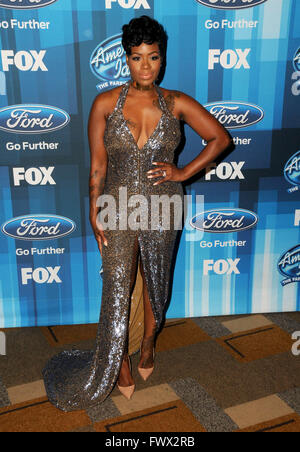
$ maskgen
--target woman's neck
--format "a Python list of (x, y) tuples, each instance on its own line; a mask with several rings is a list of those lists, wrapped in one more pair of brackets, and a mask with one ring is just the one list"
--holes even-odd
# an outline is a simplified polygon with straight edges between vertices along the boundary
[(132, 83), (131, 81), (131, 86), (138, 91), (143, 92), (149, 92), (154, 91), (155, 87), (155, 85), (153, 83), (149, 85), (144, 86), (139, 84), (138, 82), (134, 81)]

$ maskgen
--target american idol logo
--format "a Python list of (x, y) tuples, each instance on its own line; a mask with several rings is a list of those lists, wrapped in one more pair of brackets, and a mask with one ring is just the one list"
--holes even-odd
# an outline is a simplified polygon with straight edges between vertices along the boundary
[(284, 171), (284, 175), (286, 180), (293, 185), (295, 186), (293, 187), (288, 189), (289, 194), (290, 193), (296, 191), (298, 191), (300, 186), (300, 150), (299, 150), (289, 159), (285, 166)]
[(190, 225), (196, 229), (206, 232), (217, 233), (229, 233), (242, 231), (254, 227), (258, 221), (257, 215), (250, 211), (237, 208), (230, 209), (226, 208), (227, 209), (216, 209), (203, 212), (193, 217), (190, 222)]
[(210, 7), (221, 9), (240, 9), (253, 7), (261, 4), (266, 2), (268, 0), (197, 0), (198, 2), (199, 3), (204, 5)]
[(43, 7), (50, 5), (58, 0), (18, 0), (17, 4), (15, 0), (0, 0), (0, 7), (6, 8), (17, 9), (31, 9)]
[(293, 61), (294, 67), (297, 72), (300, 71), (300, 47), (299, 47), (295, 54)]
[(283, 254), (280, 258), (278, 262), (278, 270), (282, 275), (288, 277), (284, 280), (280, 282), (283, 286), (293, 282), (300, 282), (300, 245), (298, 245)]
[(206, 104), (205, 107), (222, 125), (228, 129), (235, 129), (248, 127), (257, 123), (261, 121), (264, 117), (264, 113), (262, 109), (257, 106), (247, 103), (226, 101), (217, 102)]
[(92, 54), (90, 61), (90, 67), (95, 76), (99, 78), (102, 82), (101, 84), (97, 86), (98, 90), (101, 91), (105, 89), (121, 85), (127, 82), (130, 78), (130, 72), (126, 60), (126, 55), (121, 40), (123, 35), (117, 35), (107, 39), (96, 47)]
[(47, 240), (60, 238), (70, 234), (75, 230), (76, 226), (72, 220), (64, 217), (53, 215), (39, 215), (27, 215), (18, 217), (10, 220), (2, 225), (2, 232), (10, 237), (21, 240)]
[(60, 129), (64, 127), (69, 123), (70, 119), (69, 115), (64, 111), (54, 107), (34, 104), (30, 105), (25, 104), (23, 105), (18, 105), (7, 107), (0, 109), (0, 129), (1, 129), (7, 132), (16, 133), (36, 134), (52, 132)]

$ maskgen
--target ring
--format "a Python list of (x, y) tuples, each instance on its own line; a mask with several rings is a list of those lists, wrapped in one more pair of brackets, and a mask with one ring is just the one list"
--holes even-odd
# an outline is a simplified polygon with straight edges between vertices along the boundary
[(165, 170), (163, 170), (162, 174), (163, 172), (163, 177), (166, 177), (167, 174)]

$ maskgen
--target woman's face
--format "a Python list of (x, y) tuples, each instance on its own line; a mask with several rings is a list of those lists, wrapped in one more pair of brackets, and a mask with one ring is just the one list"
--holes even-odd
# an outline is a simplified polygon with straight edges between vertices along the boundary
[(131, 55), (127, 57), (127, 63), (129, 67), (131, 75), (133, 81), (138, 83), (141, 87), (145, 87), (150, 85), (154, 83), (158, 77), (161, 67), (162, 60), (160, 54), (158, 42), (150, 45), (143, 43), (140, 46), (131, 48)]

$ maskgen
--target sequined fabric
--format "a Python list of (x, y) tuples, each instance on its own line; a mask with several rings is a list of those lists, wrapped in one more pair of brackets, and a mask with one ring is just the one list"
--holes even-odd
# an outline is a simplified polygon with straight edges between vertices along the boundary
[[(140, 218), (148, 217), (148, 229), (138, 223), (133, 227), (125, 229), (121, 227), (126, 219), (130, 220), (130, 214), (137, 209), (137, 205), (129, 205), (127, 212), (116, 209), (117, 228), (104, 230), (109, 246), (103, 246), (102, 264), (103, 268), (103, 285), (99, 325), (94, 349), (87, 351), (72, 350), (63, 352), (50, 359), (43, 371), (43, 375), (47, 394), (51, 403), (63, 411), (86, 409), (102, 402), (109, 396), (117, 381), (122, 363), (128, 329), (130, 306), (130, 279), (135, 240), (138, 240), (151, 304), (156, 324), (156, 332), (160, 329), (169, 292), (169, 284), (171, 264), (176, 236), (181, 226), (175, 225), (173, 203), (170, 212), (171, 223), (167, 228), (162, 225), (161, 210), (155, 214), (150, 207), (151, 195), (177, 195), (183, 204), (183, 190), (180, 182), (167, 181), (154, 187), (153, 183), (161, 178), (147, 179), (147, 171), (155, 168), (152, 161), (173, 162), (175, 151), (180, 141), (181, 135), (179, 122), (168, 109), (160, 88), (156, 87), (162, 115), (154, 131), (143, 148), (139, 149), (123, 115), (123, 108), (130, 85), (128, 81), (122, 88), (116, 107), (107, 120), (104, 141), (108, 156), (108, 164), (106, 181), (103, 193), (113, 195), (117, 205), (126, 191), (127, 201), (131, 196), (142, 194), (149, 203), (142, 203)], [(123, 191), (118, 191), (121, 186)]]

